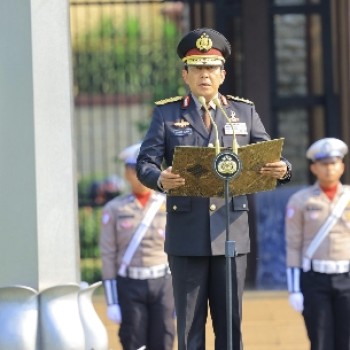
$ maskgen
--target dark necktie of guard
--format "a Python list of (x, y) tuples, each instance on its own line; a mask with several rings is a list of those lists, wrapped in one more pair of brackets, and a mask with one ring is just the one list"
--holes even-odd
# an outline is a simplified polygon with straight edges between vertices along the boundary
[[(205, 107), (202, 107), (203, 114), (202, 116), (204, 124), (208, 131), (210, 131), (211, 127), (211, 119), (209, 113), (210, 112), (208, 112), (203, 108)], [(210, 105), (209, 107), (209, 111), (212, 110), (211, 109)]]

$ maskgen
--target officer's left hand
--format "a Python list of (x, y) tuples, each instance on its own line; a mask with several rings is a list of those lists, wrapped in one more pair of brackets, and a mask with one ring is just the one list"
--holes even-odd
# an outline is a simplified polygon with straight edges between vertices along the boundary
[(279, 162), (268, 163), (263, 166), (260, 170), (260, 174), (272, 177), (278, 179), (283, 179), (287, 174), (288, 169), (287, 168), (287, 164), (283, 161), (277, 161)]

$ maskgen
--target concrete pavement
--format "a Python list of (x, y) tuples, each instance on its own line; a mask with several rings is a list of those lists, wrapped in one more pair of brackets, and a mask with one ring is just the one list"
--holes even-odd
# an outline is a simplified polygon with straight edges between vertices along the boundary
[[(288, 303), (288, 295), (286, 291), (246, 291), (244, 295), (243, 306), (243, 319), (242, 328), (244, 344), (244, 350), (309, 350), (309, 344), (305, 330), (302, 316), (293, 310)], [(117, 334), (118, 326), (109, 321), (106, 316), (106, 308), (102, 292), (97, 294), (93, 298), (94, 305), (98, 314), (105, 325), (108, 332), (109, 340), (109, 350), (122, 350)], [(207, 341), (206, 350), (214, 350), (212, 329), (210, 319), (207, 324)]]

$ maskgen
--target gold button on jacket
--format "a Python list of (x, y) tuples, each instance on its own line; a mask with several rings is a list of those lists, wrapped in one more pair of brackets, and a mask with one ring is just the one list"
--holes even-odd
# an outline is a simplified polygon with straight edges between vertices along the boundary
[(211, 212), (212, 211), (216, 210), (216, 205), (215, 204), (211, 204), (210, 207)]

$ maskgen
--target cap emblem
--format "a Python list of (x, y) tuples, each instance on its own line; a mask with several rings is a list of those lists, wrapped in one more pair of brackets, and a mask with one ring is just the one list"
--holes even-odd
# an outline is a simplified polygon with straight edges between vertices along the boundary
[(332, 146), (330, 142), (326, 141), (322, 147), (321, 148), (320, 153), (325, 154), (327, 154), (331, 152), (332, 150)]
[(213, 43), (212, 41), (206, 33), (203, 33), (200, 38), (199, 37), (196, 41), (196, 47), (201, 51), (209, 51), (212, 47)]

